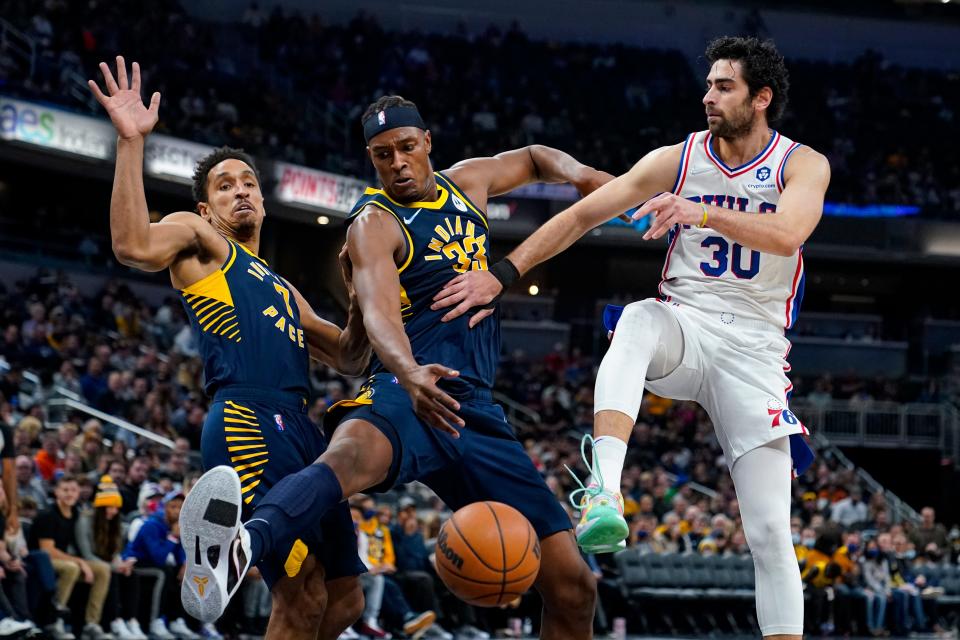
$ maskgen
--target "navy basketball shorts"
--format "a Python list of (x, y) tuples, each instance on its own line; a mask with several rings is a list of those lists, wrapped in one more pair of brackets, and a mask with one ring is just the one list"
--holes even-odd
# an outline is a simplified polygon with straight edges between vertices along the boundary
[(425, 483), (454, 511), (477, 501), (497, 501), (514, 507), (529, 520), (541, 539), (554, 533), (573, 528), (570, 519), (537, 470), (507, 421), (502, 408), (493, 401), (488, 389), (473, 390), (468, 396), (456, 398), (462, 407), (458, 413), (465, 423), (457, 439), (421, 421), (414, 411), (409, 395), (392, 374), (380, 372), (367, 381), (357, 399), (344, 401), (333, 406), (325, 419), (325, 427), (329, 433), (346, 420), (358, 419), (370, 422), (388, 438), (393, 446), (393, 459), (387, 479), (369, 491), (373, 493), (387, 491), (394, 486), (416, 481)]
[[(277, 482), (315, 462), (326, 449), (326, 440), (320, 428), (307, 417), (304, 400), (295, 394), (245, 387), (230, 386), (217, 391), (202, 429), (201, 446), (202, 460), (205, 470), (220, 465), (229, 465), (239, 474), (243, 499), (242, 520), (248, 520), (258, 502)], [(357, 539), (349, 509), (344, 501), (325, 514), (323, 519), (302, 533), (292, 545), (274, 552), (259, 563), (258, 567), (269, 588), (283, 576), (296, 577), (308, 554), (313, 554), (324, 569), (327, 580), (358, 575), (366, 571), (357, 553)]]

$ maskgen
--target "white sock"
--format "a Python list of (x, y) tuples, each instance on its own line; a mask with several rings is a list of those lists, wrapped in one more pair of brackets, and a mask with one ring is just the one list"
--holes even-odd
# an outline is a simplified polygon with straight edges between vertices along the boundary
[(618, 438), (611, 436), (601, 436), (595, 440), (592, 454), (595, 465), (599, 467), (599, 471), (602, 478), (604, 489), (615, 492), (621, 492), (621, 477), (628, 445)]

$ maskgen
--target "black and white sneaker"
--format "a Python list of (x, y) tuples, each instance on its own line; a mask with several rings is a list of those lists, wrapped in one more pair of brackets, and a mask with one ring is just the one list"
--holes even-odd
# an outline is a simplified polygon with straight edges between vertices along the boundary
[(250, 539), (240, 520), (242, 503), (241, 484), (237, 474), (230, 466), (222, 465), (209, 470), (195, 484), (184, 501), (180, 515), (181, 542), (186, 552), (187, 565), (181, 587), (181, 599), (186, 613), (203, 622), (214, 622), (219, 618), (238, 589), (250, 566)]

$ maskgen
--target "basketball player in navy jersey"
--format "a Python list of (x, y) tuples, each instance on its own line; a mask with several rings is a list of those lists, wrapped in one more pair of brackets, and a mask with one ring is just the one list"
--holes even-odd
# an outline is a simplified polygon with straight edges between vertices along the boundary
[[(577, 539), (586, 551), (607, 552), (622, 548), (628, 529), (624, 518), (620, 482), (628, 441), (637, 418), (645, 386), (661, 396), (699, 402), (711, 417), (735, 486), (745, 533), (755, 565), (757, 620), (765, 638), (800, 639), (803, 629), (803, 593), (790, 533), (791, 466), (801, 474), (813, 457), (803, 439), (806, 429), (788, 407), (791, 384), (787, 377), (789, 342), (784, 333), (796, 320), (803, 292), (803, 245), (819, 222), (830, 177), (829, 163), (822, 154), (791, 140), (770, 127), (786, 108), (789, 83), (787, 68), (774, 43), (753, 38), (723, 37), (710, 42), (704, 55), (711, 64), (703, 98), (707, 129), (690, 134), (684, 142), (651, 151), (626, 173), (547, 222), (506, 258), (512, 272), (521, 274), (558, 253), (617, 212), (644, 202), (634, 217), (653, 216), (644, 239), (669, 238), (659, 298), (640, 301), (609, 314), (608, 330), (617, 329), (596, 377), (594, 435), (590, 483), (577, 491), (582, 514)], [(465, 313), (500, 296), (509, 283), (490, 276), (494, 270), (459, 275), (437, 297), (437, 308), (454, 307), (443, 320), (459, 322)]]
[[(586, 195), (613, 177), (585, 166), (561, 151), (536, 145), (487, 158), (470, 159), (435, 173), (429, 157), (433, 140), (413, 102), (389, 95), (369, 106), (362, 119), (368, 151), (382, 186), (368, 189), (353, 208), (347, 236), (353, 279), (366, 330), (376, 355), (371, 365), (371, 376), (358, 398), (336, 404), (327, 415), (325, 425), (332, 434), (329, 448), (312, 467), (280, 481), (261, 502), (250, 520), (236, 531), (233, 544), (255, 560), (296, 535), (303, 522), (312, 522), (352, 493), (384, 491), (415, 479), (427, 484), (454, 510), (476, 501), (493, 500), (514, 506), (529, 519), (540, 539), (542, 563), (536, 586), (544, 602), (541, 638), (571, 640), (591, 638), (596, 592), (595, 578), (579, 554), (566, 513), (543, 481), (491, 395), (500, 346), (499, 323), (496, 318), (469, 329), (467, 321), (440, 323), (442, 313), (431, 309), (432, 298), (454, 274), (489, 268), (489, 231), (485, 212), (488, 198), (534, 182), (570, 182)], [(240, 499), (232, 484), (210, 474), (196, 484), (233, 500)], [(227, 545), (232, 539), (226, 534), (216, 544)]]
[[(233, 481), (239, 498), (230, 502), (203, 494), (203, 486), (192, 490), (181, 511), (180, 538), (189, 560), (182, 587), (184, 605), (190, 614), (208, 623), (239, 585), (239, 581), (226, 579), (232, 565), (246, 562), (235, 549), (208, 544), (211, 529), (234, 529), (275, 482), (310, 465), (326, 448), (320, 429), (306, 417), (309, 355), (351, 375), (362, 372), (369, 358), (369, 347), (355, 301), (345, 331), (318, 317), (297, 290), (257, 255), (265, 213), (259, 175), (251, 158), (238, 150), (219, 148), (198, 163), (193, 182), (198, 213), (176, 212), (150, 224), (142, 174), (145, 140), (157, 121), (160, 95), (154, 92), (148, 108), (140, 98), (140, 67), (134, 62), (129, 83), (124, 59), (118, 56), (116, 79), (105, 62), (100, 64), (108, 96), (91, 79), (90, 88), (109, 115), (118, 133), (116, 168), (110, 214), (113, 249), (120, 263), (150, 272), (169, 269), (172, 286), (178, 290), (196, 335), (203, 360), (207, 393), (213, 398), (202, 432), (203, 466)], [(364, 603), (358, 575), (365, 570), (359, 558), (348, 506), (341, 503), (324, 515), (306, 523), (296, 538), (258, 559), (261, 573), (273, 592), (273, 607), (266, 635), (273, 638), (334, 639), (359, 617)], [(190, 517), (201, 503), (200, 517)]]

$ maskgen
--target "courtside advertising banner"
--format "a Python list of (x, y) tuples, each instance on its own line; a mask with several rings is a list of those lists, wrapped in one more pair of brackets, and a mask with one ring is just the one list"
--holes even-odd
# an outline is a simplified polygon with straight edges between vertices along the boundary
[[(0, 96), (0, 139), (97, 160), (112, 161), (114, 157), (117, 137), (115, 129), (108, 120), (75, 114), (64, 110), (26, 101)], [(185, 183), (191, 182), (194, 168), (197, 160), (211, 151), (212, 147), (160, 134), (153, 134), (148, 137), (145, 152), (145, 174)]]
[(44, 148), (74, 154), (88, 158), (106, 160), (113, 158), (116, 144), (116, 133), (110, 122), (76, 114), (42, 105), (0, 96), (0, 139), (19, 142)]
[(278, 201), (293, 205), (319, 209), (341, 215), (348, 214), (353, 205), (363, 193), (368, 184), (363, 181), (348, 177), (277, 161), (274, 174), (277, 184), (274, 195)]
[(193, 174), (197, 162), (212, 151), (213, 147), (160, 134), (151, 134), (147, 139), (147, 143), (145, 151), (145, 172), (150, 175), (166, 178), (173, 179), (179, 182), (192, 183)]

